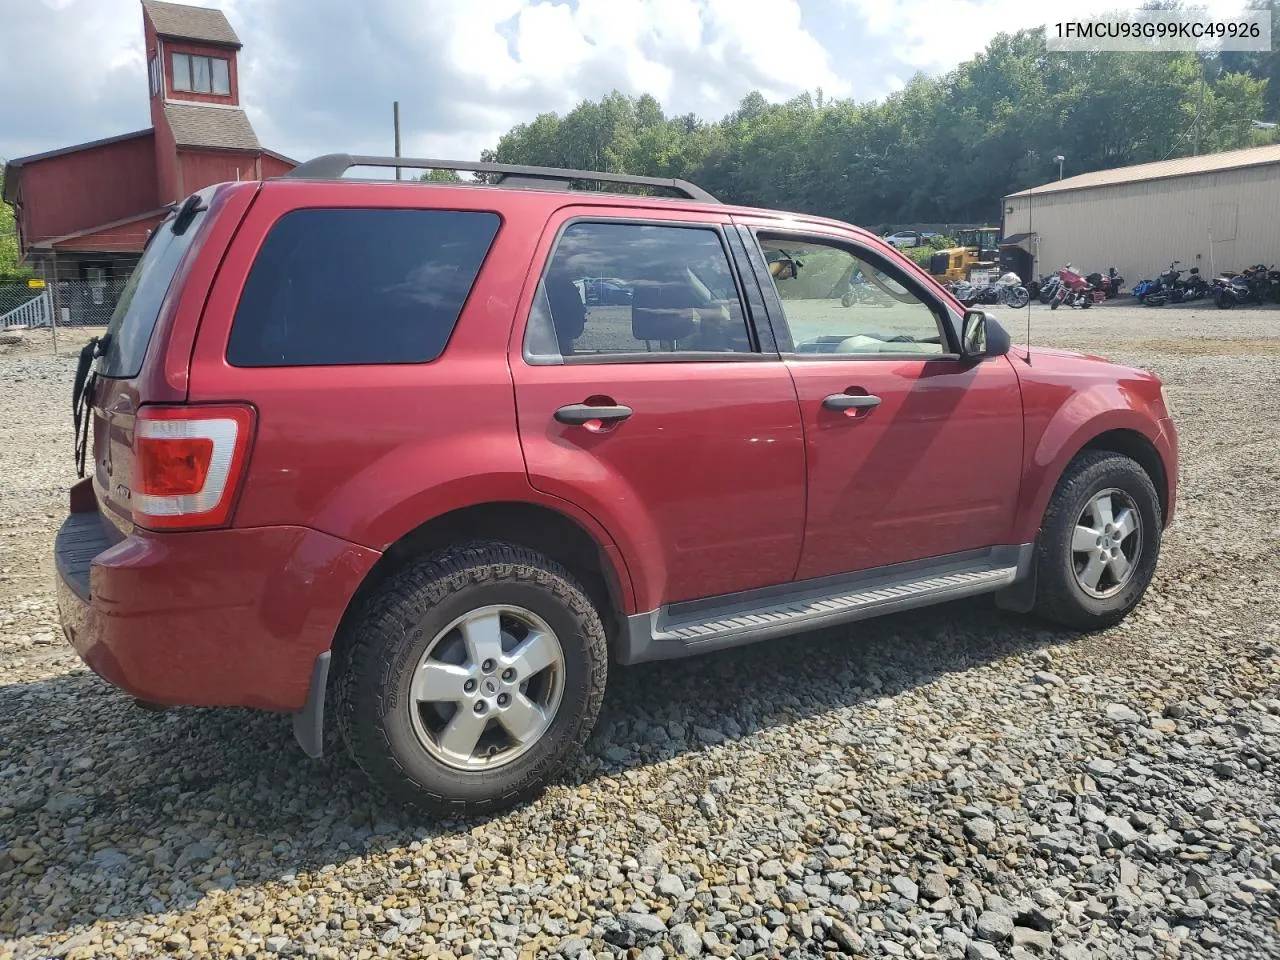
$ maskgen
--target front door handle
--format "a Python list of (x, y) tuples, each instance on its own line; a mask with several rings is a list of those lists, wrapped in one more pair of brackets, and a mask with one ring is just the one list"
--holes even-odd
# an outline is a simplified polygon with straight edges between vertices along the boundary
[(856, 409), (873, 408), (881, 404), (881, 398), (873, 395), (855, 395), (840, 393), (828, 396), (824, 399), (823, 404), (828, 409), (844, 411)]
[(557, 421), (564, 424), (581, 425), (594, 421), (607, 422), (619, 422), (625, 420), (631, 416), (633, 412), (632, 408), (624, 405), (606, 405), (572, 404), (561, 407), (555, 412), (554, 417)]

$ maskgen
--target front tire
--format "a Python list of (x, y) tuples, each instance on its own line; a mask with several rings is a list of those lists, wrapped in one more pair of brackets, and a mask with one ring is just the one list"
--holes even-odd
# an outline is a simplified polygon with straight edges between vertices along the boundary
[(1075, 458), (1065, 471), (1051, 499), (1040, 531), (1036, 559), (1037, 591), (1035, 613), (1049, 620), (1081, 630), (1095, 630), (1111, 626), (1126, 617), (1142, 598), (1154, 575), (1162, 537), (1162, 516), (1159, 498), (1151, 479), (1135, 460), (1107, 451), (1085, 451)]
[(530, 549), (505, 543), (483, 542), (452, 548), (414, 562), (392, 578), (369, 603), (343, 644), (335, 693), (338, 727), (356, 764), (395, 800), (447, 816), (473, 816), (511, 807), (537, 795), (581, 750), (597, 719), (607, 682), (607, 642), (601, 618), (582, 588), (564, 568)]

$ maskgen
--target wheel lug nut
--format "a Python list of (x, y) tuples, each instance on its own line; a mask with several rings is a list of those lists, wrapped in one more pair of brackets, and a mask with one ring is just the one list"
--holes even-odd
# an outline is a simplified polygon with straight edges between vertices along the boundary
[(483, 714), (487, 709), (487, 703), (483, 700), (478, 700), (474, 706), (474, 711), (478, 714)]
[(505, 682), (510, 682), (515, 679), (516, 673), (513, 668), (508, 668), (502, 672), (502, 680)]
[(497, 700), (498, 706), (505, 707), (509, 704), (510, 700), (510, 695), (503, 693), (498, 696)]
[(468, 693), (474, 692), (477, 687), (477, 681), (474, 679), (468, 679), (464, 684), (464, 691)]
[(495, 662), (491, 659), (486, 659), (482, 664), (482, 668), (485, 673), (491, 673), (495, 668)]

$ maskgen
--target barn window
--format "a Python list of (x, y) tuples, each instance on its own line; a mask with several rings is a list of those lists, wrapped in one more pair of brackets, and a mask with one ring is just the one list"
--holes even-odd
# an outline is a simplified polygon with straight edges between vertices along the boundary
[(172, 78), (174, 90), (228, 96), (230, 92), (229, 77), (229, 63), (225, 59), (177, 53), (172, 54)]

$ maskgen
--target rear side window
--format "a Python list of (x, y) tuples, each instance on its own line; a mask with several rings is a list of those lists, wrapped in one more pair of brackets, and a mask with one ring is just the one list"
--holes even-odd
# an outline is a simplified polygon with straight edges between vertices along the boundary
[(526, 333), (525, 356), (532, 363), (609, 362), (618, 357), (651, 360), (708, 359), (707, 354), (753, 353), (744, 312), (727, 255), (717, 231), (712, 227), (588, 221), (569, 224), (561, 235), (537, 290)]
[(226, 359), (234, 366), (251, 367), (418, 363), (434, 360), (443, 352), (499, 226), (499, 216), (490, 212), (386, 209), (310, 209), (287, 213), (273, 226), (252, 266), (232, 324)]
[(175, 235), (173, 228), (176, 219), (171, 216), (159, 224), (149, 239), (139, 262), (122, 291), (107, 327), (107, 348), (98, 368), (99, 375), (110, 378), (133, 378), (139, 373), (167, 291), (184, 255), (199, 235), (207, 214), (203, 209), (187, 219), (186, 228)]

